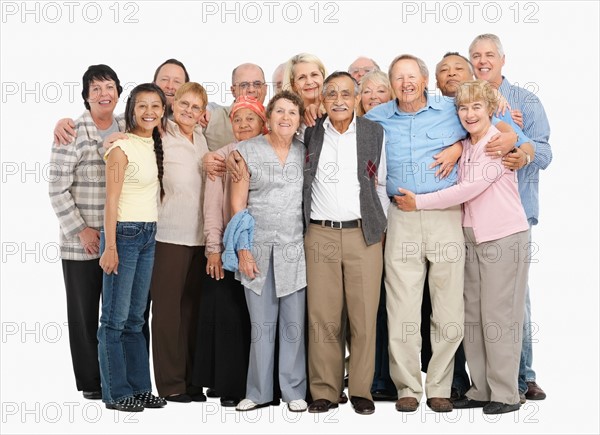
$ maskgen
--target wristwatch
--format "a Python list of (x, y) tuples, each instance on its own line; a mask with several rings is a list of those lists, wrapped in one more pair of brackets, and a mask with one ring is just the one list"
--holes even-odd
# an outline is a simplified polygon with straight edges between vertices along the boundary
[(531, 158), (529, 154), (525, 152), (526, 156), (526, 162), (525, 166), (529, 165), (531, 162)]

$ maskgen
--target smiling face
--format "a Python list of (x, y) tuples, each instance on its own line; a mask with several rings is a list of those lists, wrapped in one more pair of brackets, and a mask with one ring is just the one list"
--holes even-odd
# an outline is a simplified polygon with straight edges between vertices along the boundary
[(444, 96), (454, 97), (460, 84), (473, 79), (470, 66), (465, 59), (460, 56), (451, 55), (444, 58), (436, 67), (436, 79), (438, 88), (439, 88)]
[(273, 105), (273, 109), (268, 119), (268, 123), (271, 130), (271, 134), (285, 138), (292, 138), (300, 126), (300, 110), (295, 104), (288, 100), (280, 97)]
[(118, 93), (116, 83), (112, 80), (92, 80), (90, 83), (87, 101), (90, 106), (90, 111), (93, 117), (101, 117), (112, 116), (118, 100)]
[(428, 81), (428, 77), (423, 76), (420, 70), (418, 63), (412, 59), (402, 59), (395, 63), (391, 72), (391, 85), (399, 102), (400, 108), (405, 111), (414, 112), (425, 106), (426, 102), (425, 93)]
[(181, 98), (175, 100), (175, 104), (173, 106), (173, 120), (181, 127), (193, 128), (198, 123), (204, 112), (207, 103), (198, 95), (192, 92), (187, 92), (180, 97)]
[(263, 120), (252, 110), (248, 108), (241, 108), (236, 111), (232, 119), (233, 132), (236, 140), (241, 141), (249, 139), (258, 136), (262, 131), (264, 124)]
[(368, 80), (362, 84), (361, 100), (361, 104), (364, 111), (366, 113), (374, 107), (383, 103), (390, 101), (393, 98), (387, 86), (383, 84), (378, 84), (372, 81)]
[(180, 66), (173, 64), (164, 64), (161, 68), (157, 75), (155, 82), (164, 92), (169, 106), (172, 106), (174, 100), (174, 96), (178, 88), (185, 83), (185, 71)]
[(492, 84), (496, 87), (499, 87), (502, 81), (502, 68), (505, 63), (505, 57), (500, 55), (495, 43), (488, 39), (481, 39), (472, 46), (470, 52), (470, 60), (474, 67), (476, 78), (484, 80)]
[(233, 84), (230, 89), (234, 98), (241, 96), (245, 96), (252, 97), (262, 103), (264, 102), (267, 87), (263, 72), (257, 65), (251, 64), (243, 64), (236, 68), (233, 78)]
[(140, 92), (136, 97), (134, 105), (134, 112), (135, 128), (131, 129), (131, 133), (144, 137), (151, 137), (154, 127), (159, 126), (165, 109), (162, 103), (160, 96), (154, 92)]
[(295, 65), (293, 71), (293, 90), (303, 99), (305, 106), (318, 100), (323, 86), (324, 78), (322, 73), (317, 64), (310, 62), (300, 62)]
[(491, 111), (487, 104), (483, 101), (474, 101), (460, 104), (457, 109), (459, 118), (464, 128), (471, 136), (473, 144), (475, 143), (487, 132), (491, 125)]
[(349, 77), (345, 76), (341, 76), (331, 79), (327, 84), (322, 99), (322, 103), (326, 111), (329, 118), (336, 129), (341, 132), (345, 131), (353, 118), (357, 97), (355, 90), (355, 82)]

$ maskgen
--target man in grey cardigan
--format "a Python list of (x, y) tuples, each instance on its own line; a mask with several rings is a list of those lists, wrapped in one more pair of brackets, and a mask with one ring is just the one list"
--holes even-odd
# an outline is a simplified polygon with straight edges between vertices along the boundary
[(305, 132), (306, 153), (303, 194), (306, 230), (305, 241), (307, 272), (307, 305), (310, 331), (309, 335), (308, 356), (310, 391), (314, 400), (309, 407), (309, 413), (325, 412), (338, 406), (340, 384), (343, 374), (344, 344), (342, 330), (342, 314), (346, 305), (352, 344), (349, 369), (349, 396), (356, 412), (360, 414), (372, 414), (375, 409), (370, 392), (374, 371), (375, 333), (383, 261), (381, 244), (386, 226), (385, 208), (389, 202), (385, 189), (386, 176), (383, 128), (374, 122), (355, 117), (354, 110), (358, 95), (357, 82), (347, 72), (335, 72), (325, 80), (321, 100), (328, 114)]

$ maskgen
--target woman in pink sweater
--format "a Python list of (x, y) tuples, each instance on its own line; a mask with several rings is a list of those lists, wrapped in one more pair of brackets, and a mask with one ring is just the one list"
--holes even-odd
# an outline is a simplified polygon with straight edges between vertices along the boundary
[(528, 224), (519, 196), (516, 172), (506, 169), (500, 160), (486, 155), (485, 144), (499, 131), (490, 123), (497, 106), (497, 98), (491, 86), (484, 81), (479, 80), (463, 83), (457, 92), (456, 103), (458, 115), (469, 136), (463, 142), (463, 150), (459, 165), (457, 185), (429, 194), (418, 195), (400, 188), (401, 195), (394, 197), (398, 207), (405, 211), (424, 209), (442, 209), (463, 203), (463, 226), (466, 244), (465, 279), (464, 291), (465, 313), (464, 347), (472, 379), (472, 385), (464, 400), (454, 401), (454, 409), (482, 407), (485, 414), (497, 414), (516, 411), (520, 406), (517, 380), (521, 347), (521, 331), (524, 314), (524, 301), (528, 270)]
[[(220, 404), (225, 407), (235, 407), (245, 395), (251, 334), (250, 321), (243, 286), (235, 278), (233, 273), (223, 269), (221, 254), (223, 250), (223, 233), (231, 217), (229, 194), (230, 176), (228, 174), (214, 179), (206, 178), (204, 198), (204, 233), (206, 237), (205, 254), (207, 259), (206, 272), (209, 277), (203, 285), (200, 306), (196, 348), (195, 352), (193, 381), (195, 385), (210, 387), (206, 394), (210, 397), (220, 397)], [(252, 97), (240, 96), (231, 108), (230, 117), (236, 142), (223, 147), (215, 152), (225, 159), (231, 151), (237, 149), (238, 142), (252, 138), (267, 132), (265, 110), (262, 104)]]

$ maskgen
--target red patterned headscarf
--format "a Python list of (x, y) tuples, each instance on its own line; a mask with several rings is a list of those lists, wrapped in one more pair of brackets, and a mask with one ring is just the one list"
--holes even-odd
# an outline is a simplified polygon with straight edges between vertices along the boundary
[(266, 116), (266, 112), (263, 104), (256, 99), (252, 97), (241, 95), (236, 100), (231, 110), (230, 115), (230, 120), (233, 121), (233, 118), (236, 111), (240, 109), (245, 108), (249, 109), (255, 112), (263, 121), (263, 127), (262, 134), (268, 133)]

